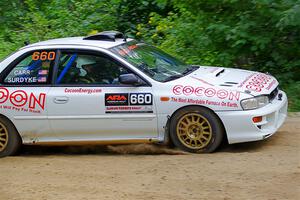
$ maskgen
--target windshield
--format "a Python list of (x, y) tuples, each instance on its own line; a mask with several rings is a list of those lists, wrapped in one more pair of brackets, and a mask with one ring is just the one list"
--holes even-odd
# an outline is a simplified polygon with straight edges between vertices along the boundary
[(124, 58), (129, 62), (145, 73), (147, 75), (157, 81), (164, 82), (176, 79), (182, 77), (192, 70), (189, 68), (191, 67), (162, 51), (152, 46), (148, 45), (144, 43), (137, 43), (136, 40), (128, 43), (114, 47), (110, 50), (113, 52)]

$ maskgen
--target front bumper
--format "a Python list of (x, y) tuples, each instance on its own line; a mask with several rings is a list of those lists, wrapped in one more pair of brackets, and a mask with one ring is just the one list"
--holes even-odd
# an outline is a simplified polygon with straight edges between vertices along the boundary
[[(284, 122), (287, 115), (287, 111), (288, 103), (286, 94), (282, 90), (277, 94), (282, 94), (281, 100), (278, 99), (278, 95), (271, 103), (259, 109), (244, 111), (217, 112), (224, 125), (227, 135), (228, 141), (230, 144), (237, 143), (253, 141), (261, 140), (271, 136), (275, 133)], [(262, 122), (256, 123), (252, 122), (252, 117), (262, 116), (263, 118)]]

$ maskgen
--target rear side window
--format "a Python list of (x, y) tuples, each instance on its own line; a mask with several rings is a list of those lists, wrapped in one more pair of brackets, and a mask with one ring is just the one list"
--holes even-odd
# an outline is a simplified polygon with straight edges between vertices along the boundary
[(10, 84), (26, 84), (30, 85), (41, 84), (49, 84), (51, 80), (51, 71), (54, 65), (56, 56), (56, 52), (54, 51), (36, 51), (31, 53), (15, 65), (5, 78), (3, 83)]

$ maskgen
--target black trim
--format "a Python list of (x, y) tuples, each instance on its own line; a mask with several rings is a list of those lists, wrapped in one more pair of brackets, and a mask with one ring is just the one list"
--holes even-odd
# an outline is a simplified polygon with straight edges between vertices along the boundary
[(278, 95), (279, 91), (278, 87), (276, 87), (268, 96), (270, 101), (273, 101), (276, 97)]
[(55, 62), (53, 68), (53, 73), (51, 83), (52, 86), (53, 84), (54, 86), (55, 82), (57, 76), (58, 68), (60, 60), (61, 52), (60, 50), (57, 50), (57, 56), (55, 60)]
[(35, 85), (11, 85), (13, 84), (8, 85), (4, 84), (0, 84), (0, 87), (19, 87), (17, 88), (26, 87), (51, 87), (52, 85), (51, 84), (47, 84)]
[(152, 111), (107, 111), (104, 113), (109, 114), (114, 114), (127, 113), (125, 114), (132, 113), (155, 113)]

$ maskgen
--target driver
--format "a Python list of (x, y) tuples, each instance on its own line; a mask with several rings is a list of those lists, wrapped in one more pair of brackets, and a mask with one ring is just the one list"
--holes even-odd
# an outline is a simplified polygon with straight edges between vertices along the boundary
[(76, 66), (79, 70), (80, 71), (78, 81), (80, 83), (94, 83), (96, 82), (95, 77), (96, 74), (94, 68), (96, 67), (96, 63), (95, 58), (94, 60), (92, 56), (85, 55), (81, 55), (83, 56), (78, 57), (77, 61), (76, 59), (77, 64)]

